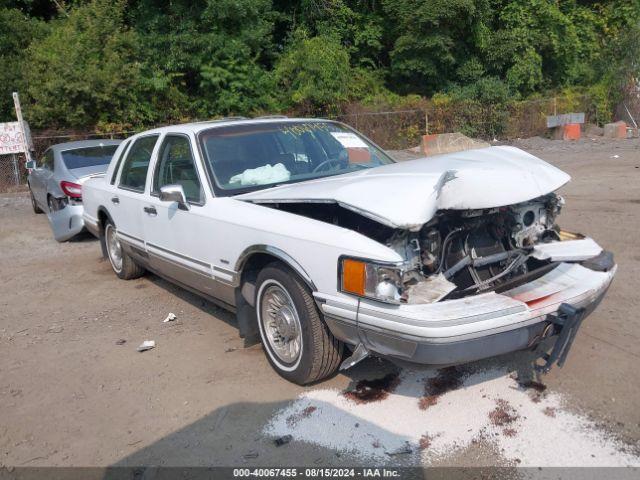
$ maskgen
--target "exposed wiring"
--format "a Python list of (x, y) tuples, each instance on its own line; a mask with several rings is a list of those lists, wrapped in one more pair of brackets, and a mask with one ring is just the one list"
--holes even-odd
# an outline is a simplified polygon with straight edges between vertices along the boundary
[(446, 255), (447, 257), (447, 251), (448, 243), (452, 236), (453, 235), (463, 230), (460, 226), (450, 231), (446, 236), (442, 244), (441, 252), (441, 256), (438, 268), (435, 273), (441, 273), (444, 266)]

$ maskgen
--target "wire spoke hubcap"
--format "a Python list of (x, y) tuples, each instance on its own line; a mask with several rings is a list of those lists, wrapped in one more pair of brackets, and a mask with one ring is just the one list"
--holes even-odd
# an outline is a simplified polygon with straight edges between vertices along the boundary
[(110, 261), (114, 269), (118, 272), (120, 272), (122, 268), (122, 248), (120, 243), (116, 235), (116, 230), (112, 225), (108, 225), (105, 232), (107, 249)]
[(261, 299), (261, 320), (266, 339), (273, 352), (285, 363), (292, 363), (296, 361), (301, 352), (301, 328), (298, 314), (291, 298), (286, 290), (277, 285), (270, 285), (266, 289)]

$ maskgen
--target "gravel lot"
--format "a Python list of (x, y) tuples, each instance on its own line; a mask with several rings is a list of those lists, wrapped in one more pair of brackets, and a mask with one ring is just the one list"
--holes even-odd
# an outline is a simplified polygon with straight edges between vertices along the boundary
[[(128, 282), (118, 280), (101, 256), (98, 242), (89, 236), (61, 245), (53, 240), (45, 216), (33, 214), (26, 194), (0, 195), (0, 406), (0, 464), (7, 466), (212, 465), (467, 465), (640, 465), (640, 346), (639, 297), (640, 141), (588, 139), (572, 143), (535, 138), (514, 143), (569, 172), (574, 180), (560, 192), (568, 200), (560, 220), (564, 229), (586, 232), (615, 254), (620, 270), (601, 307), (583, 324), (566, 365), (539, 379), (547, 388), (530, 383), (532, 354), (523, 352), (469, 365), (452, 372), (433, 409), (420, 408), (424, 387), (443, 373), (426, 370), (399, 370), (390, 363), (371, 359), (321, 384), (306, 389), (284, 382), (271, 370), (259, 345), (244, 350), (232, 315), (152, 275)], [(363, 402), (342, 392), (355, 389), (359, 381), (388, 375), (377, 402)], [(142, 354), (135, 348), (146, 339), (156, 340), (156, 348)], [(272, 438), (289, 433), (294, 439), (278, 448)], [(162, 323), (169, 312), (177, 314), (174, 322)], [(557, 441), (540, 448), (546, 438)], [(576, 448), (561, 449), (574, 441)]]

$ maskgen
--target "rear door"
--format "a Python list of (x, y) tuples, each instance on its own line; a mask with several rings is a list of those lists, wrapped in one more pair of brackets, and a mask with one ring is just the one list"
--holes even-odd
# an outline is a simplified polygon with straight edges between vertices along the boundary
[(139, 256), (145, 255), (144, 232), (142, 221), (145, 192), (148, 188), (147, 175), (149, 167), (159, 136), (158, 134), (137, 137), (130, 146), (122, 163), (114, 195), (110, 199), (109, 211), (114, 221), (120, 241), (134, 248), (133, 254)]

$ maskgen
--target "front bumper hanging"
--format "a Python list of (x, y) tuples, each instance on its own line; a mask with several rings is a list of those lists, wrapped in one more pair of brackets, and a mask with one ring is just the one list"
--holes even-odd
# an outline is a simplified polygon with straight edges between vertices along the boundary
[(578, 330), (585, 316), (586, 310), (583, 308), (575, 308), (566, 303), (562, 303), (559, 308), (557, 314), (548, 316), (550, 321), (559, 330), (559, 334), (550, 353), (545, 353), (542, 357), (545, 362), (543, 365), (538, 364), (534, 367), (539, 372), (544, 373), (548, 373), (555, 362), (561, 368), (565, 362)]

